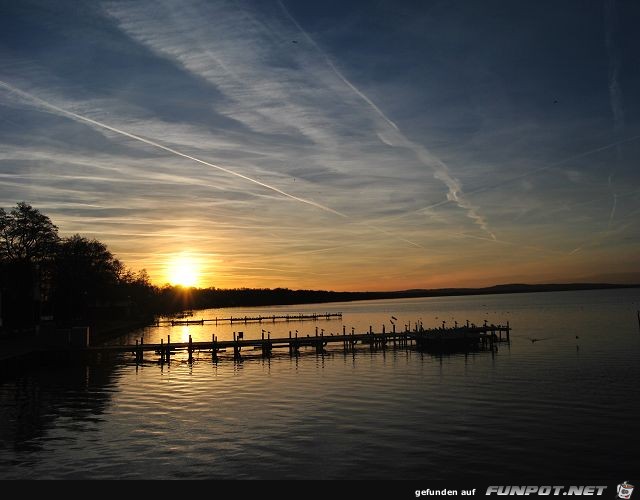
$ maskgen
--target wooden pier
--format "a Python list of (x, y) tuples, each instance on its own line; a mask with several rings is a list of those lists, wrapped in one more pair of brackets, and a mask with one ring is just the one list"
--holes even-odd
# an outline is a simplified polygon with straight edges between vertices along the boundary
[(169, 362), (176, 353), (186, 351), (189, 363), (193, 361), (194, 352), (208, 352), (213, 361), (218, 361), (220, 353), (232, 353), (233, 360), (241, 360), (243, 350), (252, 352), (259, 351), (262, 357), (270, 357), (275, 349), (284, 349), (292, 356), (298, 355), (302, 348), (310, 349), (317, 354), (325, 354), (329, 345), (340, 348), (345, 352), (355, 352), (357, 346), (367, 345), (371, 350), (391, 347), (403, 347), (414, 346), (418, 349), (430, 352), (472, 351), (477, 350), (494, 350), (497, 343), (510, 341), (510, 327), (508, 321), (505, 326), (489, 324), (478, 326), (471, 324), (460, 326), (425, 329), (420, 324), (413, 330), (395, 331), (395, 324), (389, 333), (383, 326), (382, 332), (373, 332), (371, 326), (366, 333), (356, 333), (353, 327), (349, 333), (344, 326), (341, 334), (333, 334), (325, 335), (323, 330), (316, 329), (315, 335), (300, 336), (297, 331), (287, 337), (271, 338), (271, 334), (263, 331), (260, 339), (243, 339), (243, 332), (233, 332), (233, 340), (219, 340), (215, 334), (211, 336), (211, 341), (194, 342), (190, 336), (188, 342), (172, 343), (169, 335), (166, 342), (162, 339), (159, 344), (145, 344), (142, 338), (133, 345), (88, 346), (82, 351), (99, 353), (114, 352), (127, 352), (132, 353), (137, 364), (143, 362), (145, 354), (158, 357), (161, 363)]
[(277, 315), (255, 316), (241, 316), (221, 318), (183, 319), (162, 320), (156, 321), (155, 326), (168, 325), (174, 326), (185, 325), (203, 325), (207, 323), (217, 324), (232, 323), (255, 323), (283, 321), (287, 322), (294, 321), (311, 321), (341, 319), (343, 313), (312, 313), (310, 314), (297, 314)]

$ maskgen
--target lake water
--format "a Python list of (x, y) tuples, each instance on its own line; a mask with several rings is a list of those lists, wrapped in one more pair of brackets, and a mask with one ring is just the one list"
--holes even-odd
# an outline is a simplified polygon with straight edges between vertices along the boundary
[(364, 346), (354, 354), (335, 349), (322, 356), (308, 350), (293, 358), (283, 351), (266, 360), (249, 352), (242, 363), (223, 356), (216, 365), (204, 351), (190, 365), (181, 354), (162, 366), (150, 355), (137, 367), (129, 353), (88, 364), (63, 364), (29, 368), (0, 384), (0, 478), (164, 478), (367, 479), (372, 478), (421, 479), (530, 477), (631, 479), (640, 469), (640, 454), (636, 445), (640, 427), (640, 333), (636, 312), (640, 307), (640, 289), (413, 299), (245, 309), (197, 311), (196, 318), (315, 312), (343, 312), (343, 320), (147, 328), (113, 341), (122, 343), (144, 336), (145, 342), (156, 342), (170, 334), (173, 343), (187, 339), (210, 340), (213, 332), (221, 339), (231, 338), (233, 331), (244, 331), (245, 338), (260, 337), (262, 328), (273, 336), (287, 336), (290, 330), (312, 335), (317, 327), (327, 335), (355, 328), (357, 332), (391, 327), (391, 315), (401, 327), (420, 320), (425, 327), (440, 325), (442, 321), (511, 323), (511, 344), (498, 344), (498, 351), (438, 356), (403, 348), (371, 351)]

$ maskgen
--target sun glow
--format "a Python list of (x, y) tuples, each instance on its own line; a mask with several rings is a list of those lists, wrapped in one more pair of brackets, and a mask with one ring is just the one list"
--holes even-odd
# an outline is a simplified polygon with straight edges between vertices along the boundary
[(168, 271), (167, 273), (170, 284), (177, 285), (188, 287), (197, 286), (199, 279), (199, 266), (197, 262), (194, 258), (184, 254), (173, 257), (168, 264)]

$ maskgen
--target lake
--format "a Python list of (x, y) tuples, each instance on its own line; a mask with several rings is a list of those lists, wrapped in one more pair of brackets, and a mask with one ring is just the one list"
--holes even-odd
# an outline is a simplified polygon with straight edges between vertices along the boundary
[(343, 319), (150, 327), (132, 332), (110, 343), (132, 342), (144, 336), (144, 342), (156, 342), (170, 334), (172, 342), (210, 340), (213, 333), (223, 340), (242, 330), (245, 338), (260, 338), (263, 329), (274, 337), (298, 330), (299, 335), (314, 334), (316, 327), (327, 335), (354, 328), (358, 332), (420, 322), (425, 328), (459, 321), (511, 323), (511, 343), (498, 344), (496, 351), (438, 355), (419, 352), (414, 347), (371, 350), (365, 345), (352, 354), (335, 347), (322, 356), (303, 349), (297, 358), (276, 350), (270, 359), (248, 352), (241, 363), (226, 355), (214, 364), (209, 353), (197, 353), (191, 365), (182, 353), (163, 366), (150, 354), (139, 367), (128, 353), (86, 364), (55, 364), (45, 367), (32, 366), (0, 383), (0, 479), (31, 478), (154, 479), (158, 478), (263, 479), (427, 479), (523, 477), (631, 479), (640, 469), (640, 454), (634, 444), (640, 430), (640, 332), (636, 312), (640, 307), (640, 289), (385, 300), (312, 305), (196, 311), (193, 318), (343, 312)]

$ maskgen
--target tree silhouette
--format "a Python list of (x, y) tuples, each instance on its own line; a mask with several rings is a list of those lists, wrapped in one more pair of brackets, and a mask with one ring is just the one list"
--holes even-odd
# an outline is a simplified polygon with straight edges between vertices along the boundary
[(93, 239), (88, 239), (77, 234), (68, 238), (62, 239), (57, 246), (53, 266), (53, 281), (54, 285), (53, 300), (53, 311), (59, 320), (66, 322), (75, 319), (89, 319), (97, 309), (118, 300), (118, 286), (121, 281), (121, 276), (126, 274), (123, 264), (113, 256), (104, 243)]
[(39, 322), (42, 298), (50, 287), (50, 263), (59, 239), (56, 227), (49, 218), (25, 202), (20, 202), (8, 213), (0, 207), (0, 296), (3, 312), (2, 319), (10, 326), (28, 327)]
[(0, 261), (7, 263), (25, 262), (30, 263), (38, 263), (51, 257), (59, 239), (56, 227), (49, 218), (25, 202), (20, 202), (8, 213), (0, 207)]

